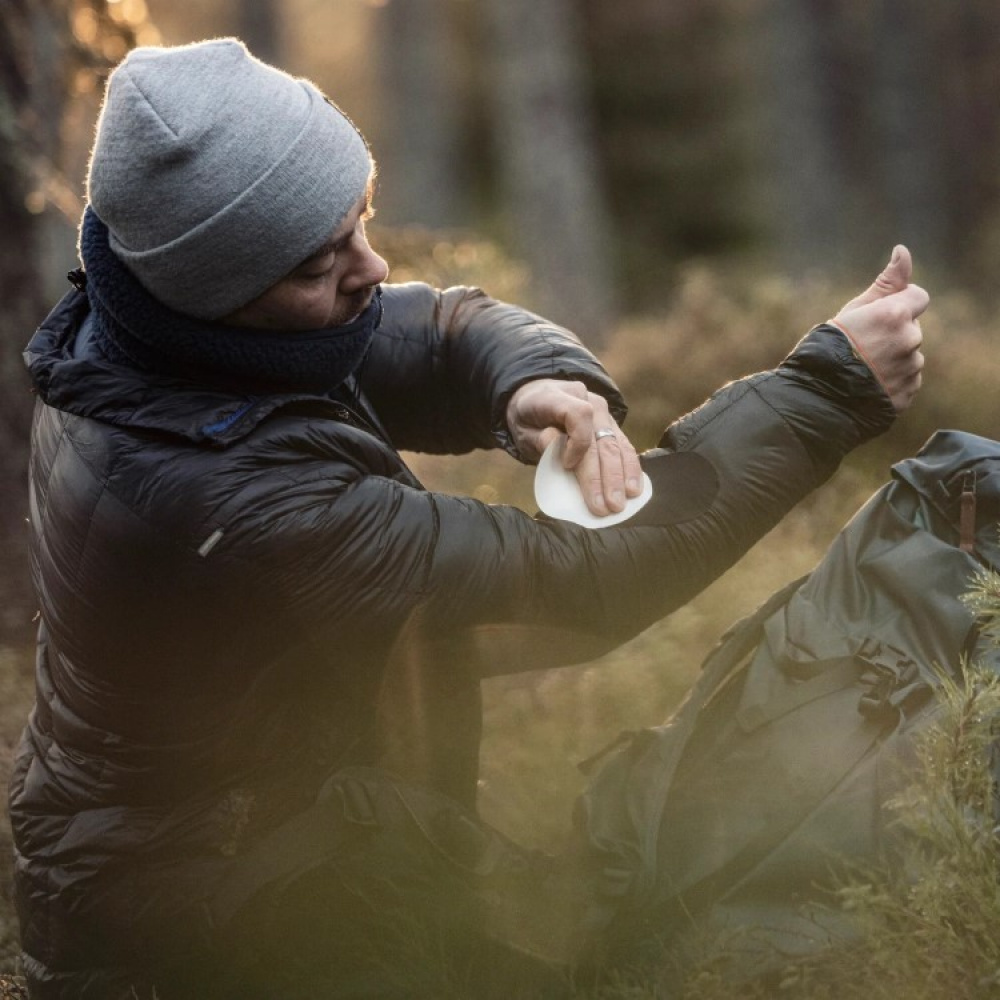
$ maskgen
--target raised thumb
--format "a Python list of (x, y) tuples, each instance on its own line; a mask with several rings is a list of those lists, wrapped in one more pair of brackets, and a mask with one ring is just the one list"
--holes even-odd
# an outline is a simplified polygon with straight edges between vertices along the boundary
[(897, 245), (893, 250), (890, 261), (868, 289), (850, 303), (851, 306), (861, 306), (905, 289), (912, 279), (912, 259), (909, 251), (904, 245)]

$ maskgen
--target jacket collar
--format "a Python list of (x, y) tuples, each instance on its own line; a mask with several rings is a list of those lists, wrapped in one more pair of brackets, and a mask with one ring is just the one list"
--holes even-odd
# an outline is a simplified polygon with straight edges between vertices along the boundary
[(77, 352), (77, 340), (91, 310), (86, 293), (76, 289), (66, 294), (42, 323), (25, 349), (24, 359), (38, 396), (54, 408), (117, 426), (168, 433), (199, 443), (223, 448), (245, 437), (273, 411), (295, 402), (308, 401), (337, 409), (337, 405), (327, 397), (306, 393), (246, 394), (213, 388), (182, 379), (141, 372), (105, 360), (92, 345)]

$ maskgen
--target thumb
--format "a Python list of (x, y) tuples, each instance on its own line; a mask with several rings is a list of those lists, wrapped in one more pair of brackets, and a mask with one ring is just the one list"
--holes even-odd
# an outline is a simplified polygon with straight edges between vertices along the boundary
[(909, 251), (904, 245), (897, 245), (893, 250), (890, 261), (868, 289), (845, 305), (841, 313), (853, 308), (865, 305), (905, 289), (912, 279), (912, 259)]

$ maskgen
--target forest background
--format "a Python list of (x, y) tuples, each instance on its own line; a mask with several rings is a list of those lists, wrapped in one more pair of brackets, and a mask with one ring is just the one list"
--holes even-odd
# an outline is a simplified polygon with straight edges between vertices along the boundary
[[(1000, 6), (991, 0), (672, 0), (198, 0), (3, 0), (0, 26), (0, 781), (31, 703), (30, 642), (35, 605), (28, 578), (25, 530), (27, 445), (32, 399), (20, 355), (32, 331), (65, 288), (65, 272), (73, 267), (88, 149), (107, 71), (134, 44), (176, 43), (236, 33), (261, 57), (314, 80), (348, 112), (370, 140), (381, 170), (371, 237), (393, 267), (393, 279), (476, 284), (572, 327), (599, 352), (631, 401), (628, 431), (639, 448), (653, 446), (663, 426), (724, 381), (777, 363), (801, 334), (870, 282), (898, 241), (913, 250), (917, 280), (933, 293), (926, 320), (927, 387), (896, 429), (863, 449), (704, 597), (604, 660), (556, 672), (489, 681), (481, 798), (485, 815), (522, 842), (558, 847), (582, 779), (574, 765), (624, 729), (661, 722), (724, 627), (781, 583), (814, 565), (840, 524), (887, 475), (892, 462), (912, 452), (938, 426), (1000, 436), (1000, 344), (994, 319), (1000, 258)], [(413, 456), (413, 464), (428, 485), (532, 509), (530, 472), (495, 454), (456, 460)], [(17, 930), (10, 907), (7, 833), (0, 823), (0, 969), (12, 967)]]

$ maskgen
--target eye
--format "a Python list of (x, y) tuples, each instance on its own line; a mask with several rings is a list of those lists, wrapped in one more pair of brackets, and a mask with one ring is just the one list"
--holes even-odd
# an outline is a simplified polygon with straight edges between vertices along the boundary
[(331, 265), (321, 271), (310, 273), (305, 273), (298, 275), (299, 280), (306, 282), (319, 282), (324, 280), (332, 274), (333, 270), (333, 266)]
[(349, 248), (358, 230), (357, 225), (355, 229), (345, 234), (334, 243), (327, 244), (317, 255), (303, 263), (297, 271), (293, 273), (294, 279), (306, 285), (320, 283), (329, 278), (334, 272), (338, 255)]
[(298, 280), (308, 283), (319, 282), (329, 277), (333, 272), (336, 264), (337, 254), (337, 247), (316, 259), (305, 264), (295, 276)]

